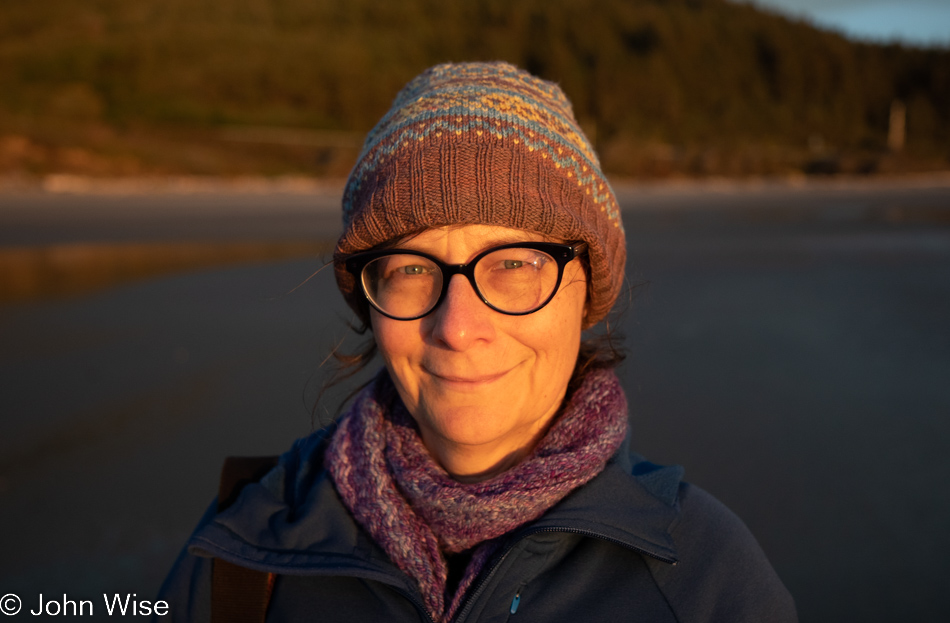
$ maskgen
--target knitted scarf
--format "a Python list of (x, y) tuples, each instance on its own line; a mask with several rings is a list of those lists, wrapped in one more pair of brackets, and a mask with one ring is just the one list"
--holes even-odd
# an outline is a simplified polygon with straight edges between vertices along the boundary
[[(463, 484), (454, 480), (433, 459), (421, 441), (417, 425), (403, 405), (385, 369), (358, 397), (341, 419), (328, 448), (325, 462), (341, 499), (358, 522), (401, 570), (417, 582), (427, 609), (436, 621), (451, 621), (469, 587), (495, 551), (502, 536), (539, 517), (572, 491), (596, 477), (621, 444), (627, 429), (627, 403), (619, 382), (612, 370), (597, 370), (590, 372), (530, 455), (507, 471), (483, 482)], [(447, 594), (447, 565), (445, 555), (471, 550), (471, 559), (453, 596)]]

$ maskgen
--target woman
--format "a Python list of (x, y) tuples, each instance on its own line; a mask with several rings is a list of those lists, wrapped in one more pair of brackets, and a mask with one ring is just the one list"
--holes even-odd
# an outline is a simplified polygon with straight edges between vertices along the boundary
[[(624, 233), (616, 201), (561, 89), (502, 62), (434, 66), (408, 84), (368, 138), (343, 194), (344, 228), (334, 256), (337, 280), (344, 297), (370, 329), (384, 366), (336, 425), (301, 440), (260, 481), (246, 486), (227, 509), (208, 511), (165, 585), (164, 596), (174, 620), (209, 620), (213, 602), (249, 600), (258, 620), (381, 621), (619, 621), (795, 621), (794, 604), (744, 524), (706, 493), (680, 481), (681, 469), (656, 467), (627, 451), (627, 404), (606, 352), (582, 344), (581, 333), (604, 318), (622, 289), (625, 254)], [(266, 579), (253, 592), (220, 575), (218, 568)]]

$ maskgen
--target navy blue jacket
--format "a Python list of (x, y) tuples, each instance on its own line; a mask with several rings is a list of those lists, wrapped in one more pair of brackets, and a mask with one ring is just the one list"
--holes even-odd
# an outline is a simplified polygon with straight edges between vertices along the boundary
[[(472, 588), (455, 620), (461, 622), (513, 621), (520, 623), (569, 621), (720, 622), (796, 622), (795, 604), (743, 522), (703, 490), (681, 481), (681, 467), (660, 467), (622, 450), (596, 478), (567, 497), (538, 520), (513, 532)], [(431, 621), (416, 587), (354, 521), (337, 494), (322, 463), (327, 433), (321, 430), (297, 443), (260, 482), (246, 486), (234, 504), (221, 513), (207, 512), (166, 581), (160, 598), (169, 603), (170, 615), (162, 620), (200, 622), (209, 621), (211, 557), (217, 557), (239, 565), (278, 574), (266, 621)]]

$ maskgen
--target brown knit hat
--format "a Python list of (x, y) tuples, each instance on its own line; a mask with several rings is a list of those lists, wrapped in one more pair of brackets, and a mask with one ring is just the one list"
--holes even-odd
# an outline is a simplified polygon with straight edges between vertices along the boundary
[(591, 146), (577, 124), (568, 99), (557, 85), (537, 78), (505, 62), (436, 65), (415, 78), (398, 95), (389, 111), (368, 135), (361, 154), (347, 182), (343, 198), (343, 230), (334, 254), (336, 277), (345, 299), (359, 313), (365, 309), (357, 284), (342, 262), (347, 256), (423, 229), (458, 224), (491, 224), (535, 232), (568, 241), (582, 240), (588, 243), (591, 276), (586, 327), (594, 325), (608, 313), (622, 287), (626, 253), (624, 231), (617, 202)]

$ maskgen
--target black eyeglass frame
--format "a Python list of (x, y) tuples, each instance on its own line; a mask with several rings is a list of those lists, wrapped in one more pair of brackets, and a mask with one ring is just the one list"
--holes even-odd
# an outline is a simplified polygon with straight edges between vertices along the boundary
[[(422, 318), (433, 312), (444, 300), (452, 277), (457, 274), (465, 276), (480, 299), (490, 308), (505, 315), (522, 316), (537, 312), (548, 304), (558, 292), (565, 267), (572, 260), (585, 254), (588, 249), (587, 243), (582, 241), (567, 244), (546, 242), (517, 242), (500, 245), (484, 250), (466, 264), (448, 264), (427, 253), (408, 249), (383, 249), (355, 254), (345, 259), (345, 269), (352, 274), (358, 283), (364, 299), (381, 314), (395, 320), (410, 321)], [(475, 280), (475, 267), (480, 260), (491, 253), (508, 248), (524, 248), (543, 252), (552, 257), (558, 266), (557, 280), (551, 294), (538, 306), (530, 311), (512, 312), (500, 309), (491, 304), (481, 292)], [(441, 291), (433, 306), (418, 316), (406, 318), (393, 316), (377, 306), (367, 292), (362, 273), (366, 265), (375, 259), (389, 255), (413, 255), (423, 257), (434, 263), (440, 269), (443, 279)]]

